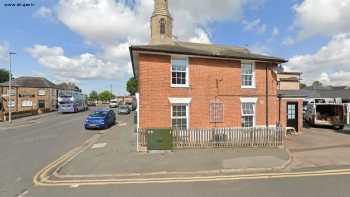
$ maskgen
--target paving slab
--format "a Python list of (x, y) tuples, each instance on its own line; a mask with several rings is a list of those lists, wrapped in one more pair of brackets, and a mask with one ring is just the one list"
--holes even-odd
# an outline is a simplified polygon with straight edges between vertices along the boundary
[(293, 158), (293, 161), (289, 167), (289, 169), (296, 170), (294, 169), (317, 168), (328, 166), (346, 166), (350, 165), (350, 137), (349, 133), (331, 129), (327, 128), (305, 128), (303, 133), (297, 136), (289, 136), (287, 139), (287, 146), (291, 153)]
[(282, 148), (242, 148), (220, 149), (179, 150), (171, 152), (150, 154), (148, 153), (141, 153), (136, 151), (136, 134), (134, 131), (134, 125), (130, 116), (119, 116), (118, 120), (120, 124), (116, 126), (102, 136), (97, 143), (107, 143), (103, 148), (88, 149), (79, 155), (61, 169), (60, 175), (94, 175), (136, 173), (177, 172), (210, 171), (224, 169), (236, 169), (238, 170), (262, 168), (277, 168), (283, 166), (289, 159), (288, 152)]

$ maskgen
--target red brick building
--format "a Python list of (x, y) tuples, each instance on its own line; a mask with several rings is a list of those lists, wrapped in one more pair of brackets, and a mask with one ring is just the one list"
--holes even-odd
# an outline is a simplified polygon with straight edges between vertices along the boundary
[(172, 29), (171, 25), (172, 19), (169, 14), (167, 0), (156, 0), (154, 12), (151, 21), (152, 37), (150, 45), (130, 46), (130, 52), (134, 74), (139, 83), (138, 128), (212, 128), (235, 127), (261, 127), (281, 125), (281, 112), (286, 113), (280, 110), (281, 104), (278, 95), (277, 70), (278, 65), (287, 61), (284, 59), (252, 53), (247, 49), (242, 47), (190, 43), (174, 41), (170, 37)]

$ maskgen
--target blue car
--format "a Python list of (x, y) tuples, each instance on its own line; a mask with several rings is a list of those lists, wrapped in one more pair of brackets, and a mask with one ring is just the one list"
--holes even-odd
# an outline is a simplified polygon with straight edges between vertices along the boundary
[(85, 121), (84, 126), (87, 129), (106, 129), (115, 124), (116, 124), (116, 115), (114, 111), (109, 109), (98, 109), (88, 116)]

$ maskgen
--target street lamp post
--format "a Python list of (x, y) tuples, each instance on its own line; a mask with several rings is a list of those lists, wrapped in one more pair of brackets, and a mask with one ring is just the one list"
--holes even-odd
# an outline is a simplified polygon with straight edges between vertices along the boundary
[(12, 102), (11, 98), (12, 88), (12, 73), (11, 75), (12, 71), (11, 72), (12, 68), (12, 55), (13, 55), (17, 54), (13, 52), (9, 52), (9, 86), (8, 95), (9, 99), (8, 103), (9, 115), (9, 122), (11, 125), (12, 121)]

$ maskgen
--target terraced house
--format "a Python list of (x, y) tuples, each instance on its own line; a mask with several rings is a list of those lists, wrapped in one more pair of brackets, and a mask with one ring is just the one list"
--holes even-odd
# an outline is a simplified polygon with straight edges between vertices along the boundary
[[(10, 92), (8, 88), (9, 84), (8, 82), (0, 83), (0, 87), (1, 99), (3, 107), (3, 111), (7, 117), (10, 107), (15, 116), (18, 115), (23, 115), (24, 113), (28, 113), (32, 114), (53, 111), (57, 110), (57, 94), (58, 88), (55, 84), (48, 80), (44, 78), (40, 77), (18, 77), (12, 81), (12, 89)], [(11, 102), (9, 99), (9, 93), (11, 96)]]
[(133, 67), (133, 71), (139, 82), (139, 115), (138, 128), (179, 128), (183, 129), (192, 128), (263, 127), (274, 127), (280, 125), (285, 126), (286, 122), (280, 122), (277, 76), (277, 69), (279, 65), (286, 62), (285, 59), (252, 53), (249, 49), (233, 46), (181, 42), (173, 39), (172, 32), (172, 18), (168, 9), (168, 2), (164, 0), (156, 0), (153, 14), (151, 20), (151, 42), (147, 45), (135, 45), (130, 47), (130, 53)]

